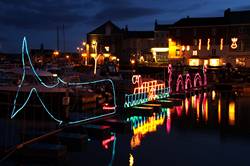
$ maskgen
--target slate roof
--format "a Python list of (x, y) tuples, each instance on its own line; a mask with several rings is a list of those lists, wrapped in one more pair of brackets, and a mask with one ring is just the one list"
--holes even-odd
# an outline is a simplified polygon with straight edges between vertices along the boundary
[(174, 23), (174, 26), (182, 26), (180, 27), (189, 26), (202, 26), (219, 25), (225, 25), (226, 23), (226, 21), (224, 17), (210, 17), (192, 18), (186, 17), (188, 18), (183, 18), (178, 21)]
[(108, 26), (109, 24), (112, 28), (111, 33), (122, 33), (123, 31), (117, 26), (112, 22), (110, 21), (108, 21), (106, 22), (92, 31), (87, 34), (105, 34), (107, 24)]
[(166, 31), (170, 29), (168, 28), (175, 27), (182, 27), (201, 26), (206, 26), (225, 25), (244, 24), (250, 24), (250, 10), (242, 11), (231, 11), (230, 9), (226, 9), (224, 13), (224, 17), (205, 17), (193, 18), (189, 17), (183, 18), (179, 20), (173, 24), (156, 24), (155, 27), (155, 31)]

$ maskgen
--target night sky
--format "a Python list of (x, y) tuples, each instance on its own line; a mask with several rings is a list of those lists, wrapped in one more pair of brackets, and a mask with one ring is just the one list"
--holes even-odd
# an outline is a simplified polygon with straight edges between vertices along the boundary
[(56, 49), (56, 27), (59, 26), (65, 25), (66, 40), (66, 51), (75, 51), (75, 49), (86, 36), (87, 33), (108, 20), (112, 21), (116, 24), (121, 27), (128, 25), (129, 30), (153, 30), (154, 22), (156, 18), (160, 24), (173, 23), (179, 19), (187, 16), (194, 17), (223, 16), (225, 9), (230, 8), (233, 10), (245, 10), (250, 9), (250, 2), (246, 0), (162, 0), (77, 0), (6, 0), (0, 0), (0, 52), (16, 53), (20, 52), (22, 36), (27, 36), (30, 48), (40, 48), (40, 44), (43, 43), (45, 48), (51, 49)]

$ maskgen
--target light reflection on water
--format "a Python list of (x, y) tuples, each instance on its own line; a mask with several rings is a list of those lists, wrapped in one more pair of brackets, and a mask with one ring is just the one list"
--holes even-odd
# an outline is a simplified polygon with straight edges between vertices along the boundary
[[(109, 165), (160, 165), (209, 165), (216, 163), (215, 165), (243, 165), (250, 165), (250, 160), (248, 156), (250, 152), (250, 139), (241, 134), (249, 134), (250, 128), (248, 104), (249, 100), (243, 97), (239, 97), (232, 93), (228, 92), (210, 91), (188, 97), (182, 100), (181, 105), (168, 108), (162, 108), (161, 111), (150, 116), (146, 115), (127, 117), (124, 119), (131, 124), (131, 130), (127, 133), (112, 135), (106, 139), (101, 141), (104, 145), (103, 151), (97, 150), (90, 150), (81, 156), (86, 160), (91, 159), (96, 161), (90, 165), (107, 165), (107, 163), (112, 163)], [(105, 158), (102, 156), (108, 156), (104, 159), (100, 160), (94, 160), (97, 158)], [(242, 142), (241, 138), (248, 138)], [(236, 151), (239, 155), (235, 156)], [(99, 146), (91, 147), (91, 149)], [(113, 157), (110, 159), (111, 153)]]
[[(157, 132), (157, 128), (160, 126), (163, 126), (165, 120), (166, 128), (166, 133), (170, 134), (172, 123), (171, 125), (172, 117), (174, 117), (174, 121), (180, 121), (184, 119), (182, 118), (192, 119), (196, 121), (195, 123), (199, 124), (217, 126), (213, 123), (217, 121), (220, 126), (223, 114), (223, 118), (229, 118), (226, 120), (224, 119), (224, 122), (229, 122), (223, 125), (235, 126), (236, 114), (235, 97), (230, 95), (222, 99), (220, 93), (213, 90), (211, 93), (207, 92), (200, 94), (196, 94), (190, 97), (186, 97), (182, 102), (181, 106), (175, 106), (172, 108), (162, 108), (162, 111), (159, 113), (154, 113), (154, 115), (150, 117), (136, 116), (131, 117), (126, 120), (131, 122), (133, 134), (131, 138), (130, 145), (132, 149), (139, 147), (143, 138), (150, 133)], [(214, 117), (218, 118), (215, 121)], [(222, 102), (224, 103), (222, 109)], [(215, 104), (218, 107), (214, 107)], [(191, 106), (189, 105), (191, 101)]]
[[(156, 113), (151, 117), (137, 117), (135, 116), (130, 119), (133, 129), (130, 146), (132, 152), (139, 148), (145, 146), (142, 142), (143, 139), (147, 140), (147, 134), (152, 133), (163, 132), (159, 128), (164, 128), (167, 135), (171, 134), (171, 131), (177, 129), (182, 126), (175, 126), (175, 123), (180, 123), (183, 121), (187, 121), (187, 123), (193, 124), (206, 131), (207, 127), (211, 128), (211, 127), (217, 130), (221, 130), (221, 128), (229, 128), (235, 126), (237, 126), (236, 121), (237, 108), (236, 102), (239, 102), (234, 94), (230, 93), (223, 94), (214, 90), (211, 92), (205, 92), (201, 94), (197, 94), (190, 97), (186, 97), (182, 102), (182, 105), (171, 108), (162, 108), (162, 112)], [(142, 120), (136, 123), (133, 119), (138, 119)], [(133, 157), (133, 164), (136, 159), (135, 154)], [(131, 162), (131, 155), (129, 160)], [(174, 127), (174, 129), (171, 128)], [(154, 141), (157, 142), (157, 140)]]

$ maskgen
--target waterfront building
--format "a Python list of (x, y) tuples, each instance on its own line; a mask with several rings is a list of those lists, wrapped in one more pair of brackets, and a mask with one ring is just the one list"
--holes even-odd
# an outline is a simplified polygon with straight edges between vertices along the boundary
[(101, 61), (105, 58), (113, 59), (116, 60), (117, 58), (122, 61), (127, 61), (127, 57), (122, 56), (122, 45), (123, 35), (124, 31), (117, 26), (112, 22), (108, 21), (103, 24), (90, 32), (87, 35), (87, 45), (89, 46), (89, 50), (88, 51), (90, 55), (90, 61), (98, 55), (95, 54), (99, 54), (102, 56), (99, 61)]
[(219, 17), (193, 18), (189, 17), (183, 18), (179, 20), (172, 25), (156, 24), (155, 29), (156, 43), (164, 41), (164, 39), (158, 37), (165, 37), (165, 41), (170, 40), (176, 42), (176, 55), (178, 55), (185, 58), (187, 65), (192, 66), (197, 66), (201, 65), (206, 64), (212, 67), (222, 66), (228, 63), (234, 66), (245, 67), (250, 67), (250, 11), (231, 11), (230, 9), (226, 9), (223, 17)]
[(130, 62), (134, 62), (133, 61), (140, 63), (138, 64), (143, 64), (151, 62), (155, 61), (154, 60), (152, 57), (151, 49), (154, 45), (154, 31), (129, 31), (127, 27), (126, 26), (124, 34), (123, 47), (124, 56), (130, 57)]
[(229, 64), (235, 67), (250, 67), (250, 11), (233, 11), (226, 9), (223, 17), (202, 17), (192, 18), (188, 16), (179, 20), (172, 24), (159, 24), (156, 20), (155, 22), (154, 31), (129, 31), (127, 27), (121, 29), (113, 23), (109, 21), (87, 34), (88, 44), (95, 40), (98, 44), (98, 49), (100, 53), (104, 52), (106, 47), (109, 46), (110, 54), (120, 59), (123, 64), (135, 63), (139, 64), (156, 65), (166, 65), (170, 63), (182, 65), (197, 66), (207, 65), (210, 67), (217, 67)]

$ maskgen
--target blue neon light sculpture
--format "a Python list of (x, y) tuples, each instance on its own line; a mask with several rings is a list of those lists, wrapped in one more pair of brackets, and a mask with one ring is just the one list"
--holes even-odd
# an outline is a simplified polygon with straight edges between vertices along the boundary
[[(46, 105), (41, 98), (36, 88), (31, 89), (27, 98), (20, 108), (16, 108), (17, 100), (19, 96), (19, 93), (23, 85), (24, 79), (25, 81), (26, 72), (25, 59), (24, 61), (25, 55), (26, 55), (32, 71), (37, 79), (38, 79), (39, 83), (43, 86), (50, 89), (54, 88), (60, 85), (61, 84), (72, 86), (86, 85), (100, 83), (104, 82), (108, 82), (110, 83), (112, 87), (113, 97), (113, 101), (114, 109), (117, 105), (116, 104), (116, 100), (114, 84), (112, 80), (111, 79), (107, 79), (99, 80), (88, 82), (83, 82), (75, 83), (67, 82), (58, 77), (56, 83), (52, 85), (48, 85), (45, 83), (43, 81), (37, 73), (32, 63), (28, 50), (27, 44), (26, 37), (23, 38), (22, 49), (22, 66), (23, 72), (21, 80), (19, 85), (18, 86), (17, 92), (14, 100), (12, 113), (11, 114), (11, 119), (13, 119), (27, 104), (30, 98), (33, 93), (37, 96), (41, 104), (50, 117), (54, 120), (60, 124), (64, 121), (55, 117), (54, 117), (48, 109)], [(112, 112), (101, 115), (88, 118), (80, 120), (73, 121), (69, 121), (68, 124), (74, 124), (90, 120), (95, 119), (114, 114), (116, 111), (116, 109)]]

